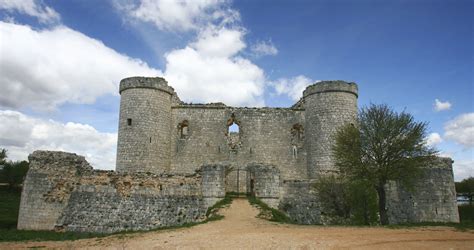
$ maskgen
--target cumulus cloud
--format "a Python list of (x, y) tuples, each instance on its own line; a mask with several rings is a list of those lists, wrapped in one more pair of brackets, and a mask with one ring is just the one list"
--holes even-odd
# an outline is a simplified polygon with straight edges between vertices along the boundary
[(12, 160), (26, 160), (29, 153), (39, 149), (48, 150), (55, 150), (73, 152), (85, 156), (88, 161), (96, 168), (105, 169), (115, 169), (115, 163), (117, 134), (113, 133), (103, 133), (98, 131), (90, 125), (70, 122), (64, 124), (51, 120), (37, 119), (16, 111), (4, 110), (0, 110), (0, 148), (6, 148), (8, 151), (8, 158)]
[(240, 13), (230, 7), (230, 2), (226, 0), (216, 0), (176, 1), (160, 0), (156, 1), (142, 0), (136, 4), (127, 2), (116, 5), (129, 18), (135, 21), (150, 22), (155, 25), (157, 29), (176, 32), (191, 32), (196, 35), (187, 45), (182, 48), (172, 50), (165, 53), (166, 67), (164, 71), (164, 76), (167, 80), (177, 91), (181, 99), (187, 102), (222, 102), (235, 106), (264, 106), (263, 94), (265, 79), (264, 71), (248, 59), (239, 54), (247, 47), (244, 38), (246, 31), (240, 24)]
[(199, 35), (197, 40), (184, 48), (171, 51), (166, 56), (166, 70), (164, 73), (165, 77), (176, 90), (184, 101), (199, 102), (223, 102), (230, 105), (241, 106), (263, 106), (263, 93), (265, 78), (263, 70), (248, 60), (236, 54), (246, 46), (242, 39), (243, 35), (243, 31), (233, 29), (221, 28), (208, 30)]
[(474, 177), (474, 160), (458, 160), (460, 161), (456, 161), (453, 163), (453, 167), (454, 177), (455, 181), (460, 181), (467, 178), (472, 177)]
[(443, 140), (440, 134), (438, 133), (431, 133), (426, 139), (427, 144), (430, 146), (435, 146), (442, 142)]
[(60, 21), (60, 15), (53, 9), (43, 4), (43, 2), (39, 0), (0, 0), (0, 9), (6, 10), (10, 12), (14, 12), (15, 11), (19, 13), (24, 14), (35, 17), (42, 23), (54, 23)]
[(238, 12), (232, 10), (226, 7), (228, 1), (224, 0), (184, 0), (180, 1), (170, 0), (143, 0), (136, 4), (128, 2), (124, 4), (118, 4), (119, 8), (125, 11), (128, 16), (138, 20), (152, 23), (161, 30), (176, 31), (183, 31), (196, 30), (206, 26), (211, 22), (229, 23), (239, 19)]
[(450, 109), (452, 105), (449, 101), (443, 102), (437, 99), (435, 99), (435, 103), (433, 104), (434, 108), (434, 109), (436, 112), (448, 110)]
[(474, 147), (474, 113), (467, 113), (458, 116), (452, 120), (448, 121), (444, 126), (445, 132), (444, 137), (447, 139), (452, 140), (458, 143), (467, 147)]
[(274, 89), (276, 94), (279, 95), (285, 95), (289, 97), (294, 101), (298, 100), (302, 97), (302, 93), (308, 85), (312, 84), (314, 81), (302, 75), (301, 75), (291, 78), (281, 78), (277, 80), (270, 83), (270, 84)]
[(11, 108), (17, 108), (25, 106), (41, 109), (53, 109), (64, 102), (79, 103), (93, 103), (97, 97), (106, 94), (118, 94), (118, 83), (123, 78), (135, 75), (152, 76), (163, 75), (160, 71), (150, 67), (141, 60), (128, 57), (108, 47), (101, 42), (69, 28), (63, 26), (59, 26), (52, 29), (34, 30), (29, 26), (10, 23), (0, 22), (0, 84), (2, 88), (0, 95), (0, 106)]
[(277, 55), (278, 54), (278, 50), (273, 44), (271, 41), (266, 42), (262, 41), (261, 41), (251, 46), (251, 51), (257, 56), (273, 55)]

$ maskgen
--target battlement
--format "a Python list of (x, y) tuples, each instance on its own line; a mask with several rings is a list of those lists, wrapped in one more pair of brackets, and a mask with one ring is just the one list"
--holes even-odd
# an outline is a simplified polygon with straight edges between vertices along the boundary
[(125, 90), (133, 88), (144, 88), (155, 89), (163, 91), (168, 93), (172, 95), (174, 93), (174, 89), (170, 86), (169, 86), (167, 82), (164, 78), (160, 77), (130, 77), (122, 80), (121, 79), (119, 91), (120, 94)]
[(352, 82), (348, 82), (340, 80), (327, 80), (329, 81), (324, 81), (318, 82), (307, 87), (303, 93), (303, 97), (306, 97), (314, 94), (332, 92), (345, 92), (353, 94), (357, 97), (358, 97), (358, 87), (356, 83)]

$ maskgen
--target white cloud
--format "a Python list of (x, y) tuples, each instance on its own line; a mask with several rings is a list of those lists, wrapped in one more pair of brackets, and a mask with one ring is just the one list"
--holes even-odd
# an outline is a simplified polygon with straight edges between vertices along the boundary
[(278, 50), (273, 44), (271, 41), (266, 42), (262, 41), (261, 42), (257, 42), (257, 43), (251, 46), (251, 51), (257, 56), (272, 55), (276, 55), (278, 54)]
[(111, 133), (102, 133), (98, 131), (90, 125), (69, 122), (65, 124), (50, 120), (37, 119), (15, 111), (5, 110), (0, 110), (0, 148), (6, 148), (8, 151), (8, 158), (12, 160), (26, 160), (28, 155), (35, 150), (55, 150), (73, 152), (85, 156), (88, 161), (96, 168), (105, 169), (115, 169), (115, 163), (117, 134)]
[(434, 110), (438, 112), (441, 111), (448, 110), (450, 109), (452, 105), (449, 101), (443, 102), (437, 99), (435, 99), (435, 103), (433, 104), (434, 108)]
[(286, 95), (292, 99), (293, 101), (297, 101), (298, 100), (302, 97), (302, 93), (308, 85), (309, 85), (316, 82), (302, 75), (300, 75), (292, 78), (281, 78), (277, 80), (270, 83), (270, 85), (274, 88), (277, 95)]
[(42, 23), (54, 23), (60, 21), (60, 15), (52, 8), (45, 5), (39, 0), (0, 0), (0, 9), (4, 9), (11, 12), (15, 11), (24, 14), (35, 17)]
[(0, 106), (14, 108), (25, 106), (41, 109), (53, 109), (64, 102), (77, 103), (93, 103), (97, 97), (106, 94), (118, 94), (118, 83), (123, 78), (135, 75), (152, 76), (163, 75), (160, 71), (149, 67), (146, 63), (119, 53), (108, 47), (101, 42), (76, 31), (63, 26), (45, 30), (33, 30), (30, 26), (0, 22), (0, 84), (2, 88), (0, 95)]
[(467, 178), (472, 177), (474, 177), (474, 160), (461, 160), (457, 161), (454, 161), (453, 166), (454, 177), (455, 181), (460, 181)]
[(448, 121), (444, 126), (445, 132), (444, 136), (446, 140), (447, 139), (452, 140), (467, 147), (474, 147), (474, 113), (467, 113), (458, 116), (452, 120)]
[(139, 4), (128, 3), (124, 4), (118, 4), (117, 7), (123, 11), (129, 16), (138, 20), (152, 23), (161, 30), (176, 31), (183, 31), (196, 30), (202, 27), (206, 27), (210, 23), (214, 22), (225, 23), (231, 23), (239, 18), (238, 12), (226, 8), (228, 1), (224, 0), (183, 0), (179, 1), (173, 0), (141, 0)]
[(443, 140), (439, 133), (430, 133), (426, 139), (427, 144), (430, 146), (435, 146), (443, 141)]
[(178, 94), (184, 101), (201, 102), (223, 102), (230, 105), (239, 106), (263, 106), (263, 93), (265, 78), (263, 70), (247, 59), (237, 56), (237, 53), (246, 46), (242, 39), (243, 35), (243, 31), (235, 30), (224, 28), (208, 30), (200, 35), (198, 40), (185, 47), (184, 49), (173, 50), (166, 55), (166, 70), (164, 74), (169, 83), (176, 89)]

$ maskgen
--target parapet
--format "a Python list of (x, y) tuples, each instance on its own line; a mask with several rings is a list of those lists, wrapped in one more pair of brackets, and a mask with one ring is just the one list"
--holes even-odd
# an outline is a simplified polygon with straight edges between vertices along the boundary
[(173, 95), (174, 91), (174, 90), (170, 85), (169, 87), (167, 82), (164, 78), (160, 77), (130, 77), (122, 80), (121, 79), (119, 92), (121, 95), (122, 91), (133, 88), (144, 88), (155, 89), (163, 91)]
[(347, 82), (340, 80), (331, 80), (329, 81), (324, 81), (318, 82), (307, 87), (303, 93), (303, 97), (305, 98), (308, 96), (319, 93), (336, 92), (345, 92), (353, 94), (357, 97), (358, 97), (358, 88), (356, 83), (352, 82)]

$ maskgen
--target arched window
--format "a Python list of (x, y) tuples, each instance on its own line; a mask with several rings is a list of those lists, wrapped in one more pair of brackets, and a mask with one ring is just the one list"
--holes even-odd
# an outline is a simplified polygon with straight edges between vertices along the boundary
[(295, 143), (302, 142), (304, 138), (303, 139), (304, 134), (304, 130), (302, 125), (298, 123), (297, 123), (295, 124), (294, 124), (291, 130), (292, 138), (294, 142)]
[(231, 124), (228, 128), (228, 132), (231, 133), (239, 133), (240, 131), (239, 125), (234, 122), (234, 123)]
[(178, 124), (178, 134), (180, 139), (184, 139), (188, 138), (189, 134), (189, 124), (187, 120), (185, 120)]

